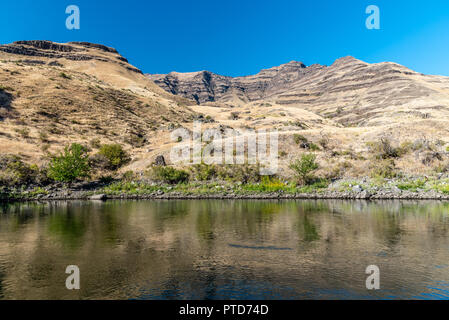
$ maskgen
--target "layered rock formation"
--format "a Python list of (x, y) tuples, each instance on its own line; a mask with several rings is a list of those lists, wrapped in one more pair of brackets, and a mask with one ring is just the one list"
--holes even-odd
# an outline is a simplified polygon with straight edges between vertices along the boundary
[(264, 70), (254, 76), (240, 77), (235, 78), (223, 76), (207, 71), (188, 73), (181, 73), (173, 72), (167, 75), (146, 75), (157, 84), (166, 90), (174, 94), (181, 95), (193, 99), (199, 103), (218, 101), (226, 101), (230, 100), (236, 96), (243, 101), (247, 102), (262, 99), (284, 87), (288, 84), (297, 80), (310, 71), (304, 64), (300, 62), (292, 61), (292, 62), (276, 67)]
[[(110, 62), (117, 63), (131, 71), (142, 73), (142, 71), (128, 64), (127, 59), (123, 57), (113, 48), (98, 44), (94, 44), (86, 42), (70, 42), (66, 44), (62, 44), (41, 40), (33, 40), (29, 41), (17, 41), (11, 44), (0, 45), (0, 51), (11, 54), (34, 57), (40, 57), (52, 59), (65, 59), (75, 61), (82, 61), (95, 60), (105, 62)], [(102, 52), (109, 54), (109, 56), (105, 56)]]
[(346, 125), (372, 125), (384, 118), (399, 117), (404, 114), (420, 117), (437, 117), (440, 112), (449, 113), (449, 81), (448, 77), (426, 76), (394, 63), (367, 64), (350, 56), (336, 60), (331, 66), (314, 65), (307, 67), (301, 62), (292, 62), (262, 71), (256, 75), (234, 78), (221, 76), (207, 71), (181, 74), (175, 72), (165, 75), (148, 75), (155, 83), (171, 93), (194, 99), (200, 104), (206, 104), (210, 102), (226, 102), (238, 106), (250, 102), (259, 101), (279, 105), (302, 108), (327, 118), (331, 118)]

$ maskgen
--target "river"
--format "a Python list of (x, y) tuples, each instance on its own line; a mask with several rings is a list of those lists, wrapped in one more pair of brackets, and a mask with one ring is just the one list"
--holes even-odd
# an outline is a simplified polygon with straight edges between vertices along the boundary
[[(0, 299), (449, 299), (449, 203), (437, 201), (380, 201), (376, 202), (319, 200), (268, 201), (252, 200), (163, 200), (157, 201), (109, 201), (105, 202), (85, 201), (5, 204), (0, 205)], [(65, 272), (68, 265), (76, 265), (80, 271), (80, 290), (67, 290), (65, 283), (68, 276)], [(379, 266), (380, 290), (368, 290), (365, 283), (368, 276), (365, 272), (369, 265)]]

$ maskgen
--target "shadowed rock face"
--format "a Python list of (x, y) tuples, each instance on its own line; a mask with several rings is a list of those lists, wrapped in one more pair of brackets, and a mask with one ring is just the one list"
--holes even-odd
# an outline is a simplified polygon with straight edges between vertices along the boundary
[(11, 103), (13, 99), (13, 98), (12, 94), (8, 92), (1, 88), (0, 89), (0, 121), (2, 121), (7, 117), (10, 115), (12, 107), (11, 108)]
[(314, 65), (307, 67), (299, 62), (292, 62), (262, 71), (256, 75), (234, 78), (221, 76), (207, 71), (181, 74), (173, 72), (167, 75), (147, 75), (158, 85), (171, 93), (194, 99), (200, 104), (213, 101), (235, 103), (239, 101), (245, 103), (255, 101), (263, 101), (285, 106), (293, 106), (302, 108), (349, 125), (370, 125), (381, 113), (397, 111), (404, 108), (413, 113), (420, 112), (424, 109), (449, 108), (449, 77), (426, 76), (394, 63), (369, 64), (351, 57), (343, 57), (330, 66)]
[(148, 77), (160, 86), (171, 93), (184, 96), (194, 100), (198, 103), (217, 101), (226, 101), (235, 96), (245, 102), (261, 99), (289, 83), (296, 80), (307, 72), (309, 72), (304, 64), (300, 62), (292, 61), (292, 62), (276, 67), (264, 70), (253, 76), (239, 77), (233, 78), (220, 75), (207, 71), (188, 73), (181, 73), (173, 72), (167, 75), (148, 75)]

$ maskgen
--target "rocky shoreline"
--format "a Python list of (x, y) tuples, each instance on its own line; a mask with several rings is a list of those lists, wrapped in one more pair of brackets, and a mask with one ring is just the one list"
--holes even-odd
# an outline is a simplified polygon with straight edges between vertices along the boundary
[(221, 200), (230, 199), (278, 200), (291, 199), (318, 199), (365, 200), (449, 200), (449, 194), (445, 194), (435, 191), (414, 192), (399, 190), (378, 190), (373, 193), (365, 190), (361, 191), (343, 191), (326, 190), (308, 193), (262, 192), (242, 194), (229, 193), (192, 194), (180, 192), (165, 192), (161, 190), (150, 193), (134, 194), (125, 192), (117, 194), (105, 194), (101, 188), (84, 190), (74, 189), (53, 190), (46, 193), (35, 194), (28, 192), (10, 194), (0, 193), (0, 202), (7, 202), (53, 201), (86, 200), (102, 201), (109, 200), (190, 200), (213, 199)]

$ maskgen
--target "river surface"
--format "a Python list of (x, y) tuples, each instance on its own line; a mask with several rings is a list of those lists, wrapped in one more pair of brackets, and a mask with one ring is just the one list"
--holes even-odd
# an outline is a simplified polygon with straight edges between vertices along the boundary
[[(436, 201), (422, 202), (388, 201), (371, 202), (357, 201), (320, 201), (182, 200), (176, 201), (133, 201), (29, 203), (0, 205), (0, 299), (449, 299), (449, 203)], [(80, 290), (67, 290), (65, 268), (70, 265), (77, 265), (80, 271)], [(380, 290), (366, 289), (366, 268), (370, 265), (377, 265), (380, 271)]]

